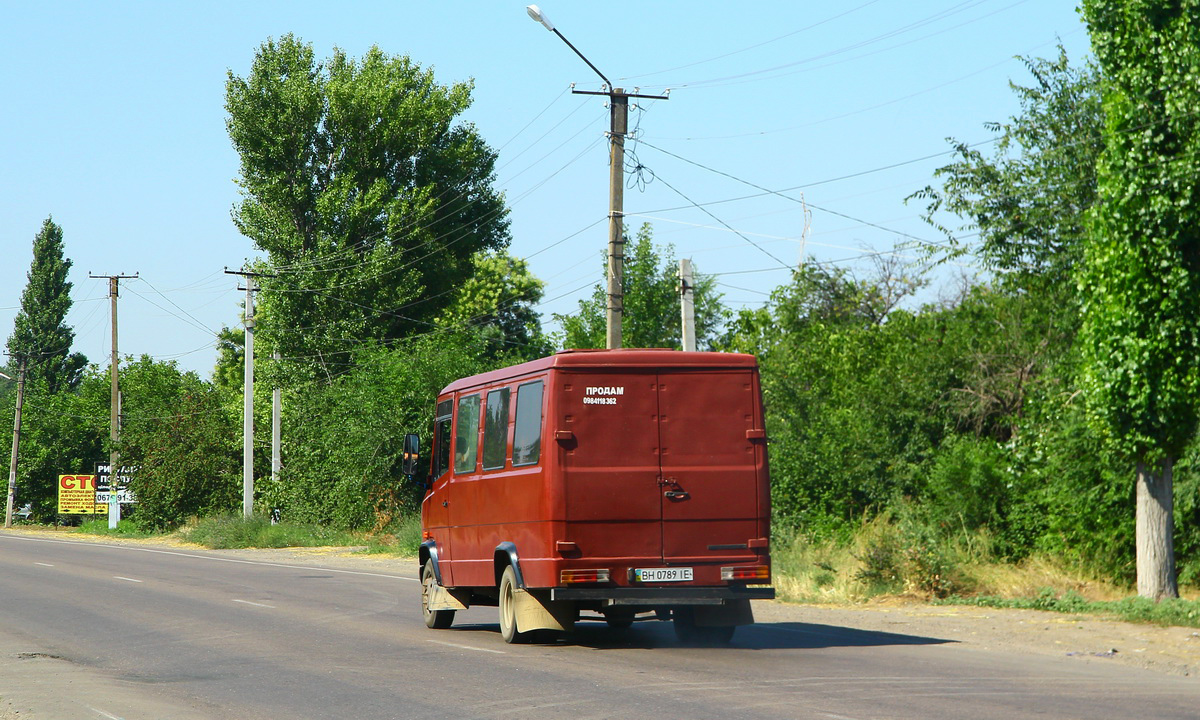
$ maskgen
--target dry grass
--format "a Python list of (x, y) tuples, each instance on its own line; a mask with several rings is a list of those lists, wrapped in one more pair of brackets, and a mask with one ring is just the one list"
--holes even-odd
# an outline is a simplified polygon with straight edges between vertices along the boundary
[[(1058, 595), (1072, 593), (1090, 601), (1110, 601), (1130, 596), (1130, 588), (1076, 572), (1050, 557), (1035, 556), (1014, 564), (995, 558), (990, 537), (981, 532), (931, 544), (912, 540), (887, 516), (865, 521), (848, 544), (831, 541), (812, 542), (803, 537), (777, 538), (773, 548), (774, 584), (780, 599), (794, 602), (853, 604), (866, 602), (923, 601), (948, 595), (970, 596), (983, 595), (1005, 598), (1036, 597), (1048, 591)], [(1196, 589), (1188, 589), (1184, 596), (1196, 596)]]

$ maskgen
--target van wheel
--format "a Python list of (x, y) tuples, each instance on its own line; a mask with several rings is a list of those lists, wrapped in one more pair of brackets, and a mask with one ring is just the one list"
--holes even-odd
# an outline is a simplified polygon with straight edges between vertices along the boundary
[(455, 610), (429, 610), (429, 602), (436, 586), (436, 579), (433, 567), (433, 561), (429, 560), (423, 567), (421, 575), (422, 585), (422, 610), (426, 626), (433, 629), (446, 629), (452, 625), (455, 614)]
[(515, 594), (518, 590), (516, 585), (515, 572), (511, 566), (505, 569), (501, 579), (498, 602), (501, 634), (505, 642), (511, 644), (529, 643), (532, 639), (533, 632), (518, 632), (517, 627), (515, 605)]
[(684, 644), (695, 645), (724, 645), (730, 643), (735, 630), (735, 626), (696, 626), (692, 608), (679, 608), (673, 611), (673, 624), (677, 639)]

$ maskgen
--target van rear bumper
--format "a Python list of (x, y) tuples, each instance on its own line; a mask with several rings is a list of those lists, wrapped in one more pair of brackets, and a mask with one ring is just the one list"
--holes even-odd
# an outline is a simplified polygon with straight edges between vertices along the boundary
[(607, 605), (649, 606), (654, 605), (719, 605), (728, 600), (751, 599), (774, 600), (776, 590), (772, 587), (743, 587), (737, 586), (693, 587), (566, 587), (550, 588), (550, 599), (556, 601), (605, 601)]

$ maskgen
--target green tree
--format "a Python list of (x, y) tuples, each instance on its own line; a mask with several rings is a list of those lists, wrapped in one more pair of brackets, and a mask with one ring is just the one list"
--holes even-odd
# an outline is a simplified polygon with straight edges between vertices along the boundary
[(226, 86), (227, 128), (241, 160), (239, 183), (243, 198), (232, 213), (237, 227), (268, 255), (268, 277), (262, 279), (258, 340), (319, 375), (331, 376), (348, 369), (356, 347), (367, 341), (391, 341), (428, 328), (454, 297), (450, 292), (473, 274), (475, 252), (504, 248), (509, 241), (507, 210), (493, 184), (495, 155), (470, 124), (455, 121), (470, 105), (471, 83), (437, 84), (431, 72), (404, 56), (389, 56), (374, 46), (358, 61), (337, 49), (327, 61), (317, 62), (311, 45), (290, 35), (261, 45), (247, 78), (229, 74)]
[[(622, 282), (623, 304), (622, 345), (628, 348), (669, 347), (678, 349), (682, 347), (678, 264), (673, 246), (655, 247), (651, 225), (642, 224), (635, 241), (626, 243)], [(606, 344), (607, 289), (597, 284), (591, 298), (579, 301), (578, 312), (568, 315), (553, 315), (563, 328), (565, 348), (603, 348)], [(714, 277), (694, 272), (694, 307), (697, 349), (711, 349), (719, 339), (719, 332), (731, 314), (721, 301)]]
[(242, 393), (244, 383), (245, 335), (245, 328), (235, 328), (223, 327), (218, 333), (217, 349), (218, 355), (213, 370), (212, 377), (214, 385), (226, 393)]
[[(1061, 45), (1056, 59), (1020, 58), (1035, 81), (1030, 87), (1009, 82), (1020, 103), (1021, 112), (1007, 121), (986, 123), (985, 128), (999, 136), (990, 156), (964, 142), (951, 140), (956, 159), (934, 173), (942, 182), (941, 190), (929, 186), (911, 196), (929, 201), (923, 218), (946, 235), (956, 254), (966, 251), (956, 234), (966, 231), (978, 231), (978, 252), (989, 269), (1023, 287), (1033, 283), (1066, 296), (1071, 292), (1072, 270), (1081, 257), (1086, 213), (1096, 201), (1096, 162), (1102, 148), (1103, 113), (1100, 101), (1099, 69), (1091, 63), (1072, 68)], [(947, 227), (938, 216), (946, 211), (966, 221), (962, 226)]]
[(174, 362), (157, 362), (145, 355), (121, 368), (123, 392), (121, 452), (123, 463), (140, 466), (131, 486), (138, 500), (133, 516), (139, 526), (149, 529), (173, 529), (191, 517), (233, 510), (240, 504), (241, 494), (240, 415), (223, 404), (222, 393), (211, 383), (200, 379), (194, 372), (182, 372)]
[[(110, 388), (107, 375), (93, 366), (85, 370), (76, 390), (50, 393), (43, 381), (28, 383), (22, 415), (22, 431), (16, 487), (17, 505), (32, 504), (35, 520), (44, 522), (54, 519), (57, 507), (57, 479), (60, 474), (92, 474), (97, 463), (106, 461), (105, 444), (108, 434)], [(3, 401), (3, 415), (11, 419), (15, 397), (10, 396)]]
[(21, 299), (21, 308), (14, 321), (14, 330), (7, 343), (7, 349), (13, 360), (11, 365), (18, 366), (23, 361), (26, 366), (26, 375), (31, 383), (43, 383), (50, 393), (72, 389), (78, 385), (86, 360), (82, 354), (70, 352), (75, 332), (63, 322), (73, 302), (69, 296), (73, 284), (66, 280), (72, 263), (64, 256), (63, 230), (48, 217), (33, 242), (33, 260), (27, 276), (28, 282)]
[(544, 283), (530, 272), (526, 261), (501, 252), (478, 252), (473, 261), (476, 272), (456, 289), (452, 302), (434, 321), (439, 328), (475, 331), (487, 341), (490, 356), (526, 360), (543, 356), (551, 352), (552, 346), (542, 330), (540, 317), (534, 307), (543, 297)]
[(1084, 312), (1082, 334), (1086, 362), (1085, 389), (1092, 417), (1120, 454), (1136, 466), (1136, 532), (1138, 593), (1154, 599), (1177, 596), (1173, 544), (1173, 466), (1197, 428), (1197, 388), (1200, 376), (1200, 188), (1195, 179), (1200, 173), (1200, 92), (1197, 85), (1200, 69), (1200, 3), (1195, 0), (1085, 0), (1082, 8), (1104, 79), (1105, 147), (1099, 166), (1099, 202), (1089, 217), (1089, 233), (1079, 280)]
[(773, 509), (781, 520), (818, 533), (860, 520), (864, 513), (879, 511), (897, 497), (919, 491), (916, 468), (929, 456), (945, 429), (944, 390), (950, 382), (944, 356), (946, 329), (940, 319), (885, 307), (879, 299), (890, 295), (876, 283), (857, 280), (842, 269), (808, 265), (797, 270), (790, 284), (777, 288), (766, 308), (741, 311), (726, 337), (727, 349), (757, 354), (761, 366), (768, 433), (772, 440)]

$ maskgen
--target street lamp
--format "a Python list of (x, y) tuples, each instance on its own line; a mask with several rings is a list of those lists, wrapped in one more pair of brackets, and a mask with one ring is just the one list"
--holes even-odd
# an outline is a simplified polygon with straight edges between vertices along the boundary
[[(15, 490), (21, 425), (21, 417), (24, 395), (25, 359), (22, 357), (17, 381), (18, 387), (14, 418), (14, 426), (10, 468), (7, 490), (7, 496), (4, 528), (11, 528)], [(9, 376), (1, 372), (0, 375), (9, 380), (14, 380)]]
[(605, 83), (606, 91), (598, 92), (572, 90), (573, 94), (602, 95), (610, 98), (610, 120), (609, 227), (606, 319), (607, 323), (606, 346), (609, 350), (622, 348), (621, 330), (623, 310), (622, 278), (623, 274), (623, 199), (624, 177), (624, 145), (628, 121), (628, 98), (669, 99), (666, 95), (660, 96), (625, 93), (622, 88), (615, 88), (605, 75), (572, 44), (554, 25), (537, 5), (529, 5), (526, 9), (529, 16), (562, 39)]

